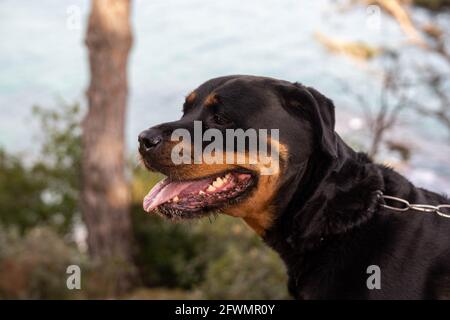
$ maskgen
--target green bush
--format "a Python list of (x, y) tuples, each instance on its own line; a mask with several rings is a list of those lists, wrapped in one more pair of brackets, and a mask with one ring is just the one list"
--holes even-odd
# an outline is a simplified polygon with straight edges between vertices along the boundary
[(42, 140), (42, 151), (32, 165), (26, 165), (21, 157), (9, 155), (4, 151), (0, 149), (0, 224), (16, 228), (21, 234), (37, 225), (49, 225), (63, 234), (69, 232), (72, 226), (74, 216), (78, 213), (78, 198), (81, 150), (79, 125), (80, 121), (80, 108), (76, 105), (64, 105), (56, 111), (50, 111), (35, 107), (35, 114), (39, 119), (43, 133)]
[[(199, 288), (204, 298), (211, 299), (284, 299), (289, 298), (287, 291), (287, 278), (284, 265), (276, 253), (272, 250), (246, 226), (244, 226), (242, 221), (231, 217), (221, 217), (220, 222), (213, 230), (220, 228), (219, 232), (215, 231), (209, 234), (211, 239), (209, 243), (214, 244), (220, 242), (224, 244), (220, 256), (216, 256), (208, 263), (204, 280)], [(214, 250), (212, 245), (209, 250)]]
[[(102, 263), (91, 260), (87, 254), (80, 252), (75, 244), (48, 227), (37, 227), (28, 230), (23, 236), (13, 229), (0, 228), (0, 299), (72, 299), (113, 298), (117, 296), (115, 283), (117, 278), (117, 273), (128, 267), (118, 261), (110, 261)], [(78, 265), (81, 270), (81, 290), (68, 290), (66, 282), (69, 275), (66, 273), (68, 265)]]
[(86, 260), (84, 256), (77, 251), (76, 247), (65, 240), (51, 229), (43, 227), (39, 227), (30, 230), (21, 238), (18, 233), (11, 229), (0, 229), (0, 298), (7, 299), (59, 299), (76, 298), (81, 297), (79, 291), (72, 291), (67, 289), (66, 282), (67, 277), (66, 270), (69, 265), (75, 264), (81, 267), (86, 264)]
[(0, 221), (3, 225), (16, 227), (21, 233), (33, 226), (42, 222), (50, 222), (51, 218), (51, 213), (43, 197), (44, 191), (46, 190), (47, 184), (45, 180), (38, 178), (32, 174), (32, 170), (25, 167), (18, 157), (10, 156), (0, 149)]
[(205, 237), (190, 231), (182, 224), (173, 224), (158, 217), (145, 215), (141, 207), (133, 209), (134, 230), (138, 251), (136, 259), (143, 283), (148, 286), (178, 287), (187, 289), (191, 288), (201, 280), (204, 267), (202, 264), (193, 265), (192, 261), (202, 254), (202, 249), (205, 245)]
[(205, 280), (201, 287), (201, 290), (205, 298), (212, 299), (285, 299), (289, 298), (287, 291), (287, 281), (284, 267), (279, 260), (278, 256), (267, 248), (254, 247), (246, 251), (232, 244), (221, 258), (211, 263), (207, 271)]

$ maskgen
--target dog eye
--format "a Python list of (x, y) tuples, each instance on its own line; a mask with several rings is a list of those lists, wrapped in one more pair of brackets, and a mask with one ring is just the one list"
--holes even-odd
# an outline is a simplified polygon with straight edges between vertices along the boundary
[(213, 119), (214, 123), (219, 124), (217, 125), (223, 126), (231, 124), (232, 122), (227, 116), (221, 113), (217, 113), (213, 115)]

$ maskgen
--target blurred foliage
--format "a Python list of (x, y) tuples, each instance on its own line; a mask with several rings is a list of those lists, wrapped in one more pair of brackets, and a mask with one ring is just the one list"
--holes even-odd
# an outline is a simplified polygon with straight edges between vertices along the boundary
[(133, 300), (137, 299), (142, 300), (185, 300), (200, 299), (201, 297), (195, 292), (185, 290), (169, 288), (152, 288), (140, 287), (127, 294), (122, 297), (124, 299), (129, 299)]
[(37, 227), (26, 232), (26, 234), (22, 237), (12, 229), (0, 229), (0, 298), (7, 299), (49, 299), (76, 298), (79, 291), (73, 291), (67, 290), (66, 283), (66, 267), (72, 264), (84, 266), (85, 260), (76, 249), (76, 247), (63, 240), (59, 235), (49, 228), (45, 227)]
[(81, 156), (82, 152), (81, 143), (81, 118), (82, 116), (79, 104), (74, 104), (62, 104), (60, 109), (51, 110), (38, 107), (34, 107), (34, 113), (40, 122), (43, 135), (43, 141), (41, 153), (41, 159), (35, 165), (33, 169), (36, 176), (46, 181), (47, 185), (45, 191), (49, 200), (48, 204), (52, 206), (48, 209), (55, 216), (62, 217), (59, 229), (67, 232), (72, 225), (74, 216), (78, 213), (79, 209), (78, 195), (79, 193), (81, 170)]
[(148, 286), (163, 286), (173, 288), (177, 287), (185, 289), (191, 289), (202, 280), (202, 274), (204, 273), (205, 265), (196, 261), (202, 254), (203, 249), (206, 244), (205, 236), (188, 230), (184, 224), (173, 224), (158, 217), (146, 215), (140, 207), (135, 206), (133, 209), (133, 219), (136, 241), (138, 245), (138, 253), (136, 257), (136, 262), (140, 271), (142, 282)]
[(22, 232), (34, 225), (38, 224), (44, 221), (49, 222), (50, 218), (50, 213), (46, 204), (42, 196), (46, 188), (46, 181), (38, 178), (32, 174), (33, 170), (25, 167), (18, 157), (8, 155), (2, 150), (0, 150), (0, 222), (5, 225), (10, 226), (17, 226), (21, 233)]
[[(284, 265), (276, 253), (272, 250), (244, 224), (242, 220), (226, 216), (221, 216), (211, 226), (205, 223), (199, 224), (199, 230), (206, 233), (210, 239), (205, 253), (210, 255), (211, 259), (206, 259), (207, 267), (203, 282), (199, 285), (199, 290), (204, 298), (211, 299), (285, 299), (289, 298), (287, 290), (287, 278)], [(219, 242), (220, 254), (216, 252)]]
[(288, 299), (287, 284), (285, 269), (278, 257), (276, 253), (263, 245), (255, 246), (252, 245), (245, 248), (246, 243), (233, 242), (227, 248), (225, 252), (219, 259), (212, 261), (207, 270), (205, 279), (201, 286), (201, 291), (205, 298), (210, 299)]
[(36, 225), (47, 224), (52, 226), (62, 233), (68, 232), (72, 225), (72, 219), (78, 210), (78, 197), (81, 149), (80, 140), (80, 110), (78, 104), (70, 105), (63, 104), (61, 108), (54, 110), (48, 110), (38, 107), (34, 107), (34, 114), (40, 122), (43, 142), (40, 154), (33, 164), (27, 166), (21, 157), (9, 155), (0, 149), (0, 223), (9, 226), (14, 226), (21, 233)]
[[(93, 262), (85, 253), (81, 253), (75, 244), (59, 234), (49, 227), (37, 227), (29, 229), (22, 237), (14, 228), (0, 228), (0, 299), (64, 299), (111, 298), (116, 296), (114, 283), (118, 272), (122, 266), (116, 263), (110, 263), (106, 265)], [(81, 269), (81, 290), (67, 290), (66, 281), (68, 276), (66, 272), (69, 265), (78, 265)]]

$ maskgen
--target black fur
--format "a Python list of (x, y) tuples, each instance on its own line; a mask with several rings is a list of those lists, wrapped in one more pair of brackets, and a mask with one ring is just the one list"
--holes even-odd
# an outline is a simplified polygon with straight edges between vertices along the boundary
[[(278, 199), (279, 212), (275, 224), (265, 235), (264, 240), (278, 252), (286, 264), (289, 277), (289, 291), (295, 298), (302, 299), (450, 299), (450, 220), (435, 214), (410, 211), (401, 213), (381, 208), (377, 192), (406, 199), (411, 203), (436, 205), (450, 203), (448, 198), (414, 186), (405, 178), (391, 169), (372, 163), (364, 154), (355, 152), (344, 143), (334, 131), (334, 108), (332, 102), (313, 89), (295, 84), (283, 99), (294, 102), (287, 107), (314, 108), (321, 116), (309, 117), (313, 122), (314, 134), (320, 147), (315, 150), (308, 160), (306, 169), (301, 177), (290, 181), (283, 187), (296, 190), (292, 197)], [(378, 265), (381, 271), (381, 289), (369, 290), (365, 282), (369, 276), (366, 271), (369, 265)], [(287, 166), (287, 176), (291, 168)]]
[[(372, 163), (366, 155), (352, 151), (334, 131), (335, 119), (333, 102), (314, 89), (299, 84), (264, 77), (244, 76), (229, 76), (210, 80), (196, 89), (197, 100), (184, 106), (184, 116), (178, 121), (153, 127), (167, 136), (175, 127), (191, 128), (194, 120), (202, 120), (209, 127), (217, 127), (212, 118), (214, 113), (224, 113), (230, 121), (227, 127), (265, 129), (276, 128), (280, 130), (280, 142), (288, 148), (288, 158), (284, 163), (279, 190), (275, 198), (276, 220), (264, 236), (264, 240), (280, 254), (287, 267), (289, 278), (289, 290), (296, 299), (450, 299), (450, 220), (432, 213), (423, 213), (410, 210), (402, 213), (380, 207), (379, 190), (387, 195), (403, 198), (412, 203), (436, 205), (450, 203), (448, 198), (414, 186), (405, 178), (391, 169)], [(366, 269), (372, 265), (380, 266), (381, 274), (381, 289), (369, 290), (365, 282), (369, 276)], [(201, 103), (209, 93), (215, 93), (220, 101), (218, 106), (203, 108)], [(156, 148), (154, 162), (157, 166), (160, 153)]]

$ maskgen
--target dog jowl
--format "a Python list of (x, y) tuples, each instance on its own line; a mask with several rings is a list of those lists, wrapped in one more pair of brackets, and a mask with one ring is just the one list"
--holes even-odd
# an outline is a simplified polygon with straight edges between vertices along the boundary
[[(211, 176), (202, 176), (192, 180), (175, 181), (170, 177), (162, 181), (151, 190), (144, 200), (144, 209), (148, 212), (156, 210), (168, 214), (173, 218), (185, 216), (185, 212), (206, 213), (213, 209), (217, 209), (243, 198), (243, 194), (248, 193), (257, 177), (253, 175), (250, 168), (254, 167), (258, 169), (258, 176), (279, 174), (279, 134), (278, 129), (271, 129), (269, 135), (266, 129), (257, 130), (250, 128), (246, 130), (227, 128), (222, 131), (216, 128), (209, 128), (202, 132), (204, 126), (202, 121), (193, 120), (193, 138), (187, 128), (178, 128), (172, 131), (170, 138), (170, 142), (179, 141), (174, 146), (171, 142), (171, 163), (176, 166), (185, 165), (200, 165), (219, 166), (220, 171)], [(145, 132), (139, 138), (142, 143), (141, 149), (144, 154), (154, 152), (151, 140), (157, 139)], [(228, 170), (224, 170), (226, 164), (230, 166)]]
[[(450, 296), (450, 220), (433, 215), (407, 211), (399, 214), (380, 206), (379, 192), (415, 203), (433, 205), (449, 203), (448, 199), (435, 193), (415, 187), (405, 178), (391, 169), (374, 163), (364, 154), (353, 151), (334, 131), (335, 119), (333, 102), (314, 89), (295, 83), (263, 77), (237, 75), (217, 78), (207, 81), (188, 95), (183, 106), (183, 116), (177, 121), (161, 124), (144, 131), (139, 136), (139, 150), (144, 166), (162, 173), (168, 177), (156, 185), (144, 199), (144, 210), (177, 220), (200, 217), (217, 212), (241, 218), (280, 254), (288, 269), (290, 294), (299, 299), (351, 298), (396, 299), (445, 298)], [(372, 265), (379, 266), (383, 283), (378, 290), (369, 290), (367, 286), (367, 268)]]
[[(141, 156), (146, 167), (163, 173), (168, 177), (155, 186), (144, 200), (144, 207), (146, 211), (156, 212), (173, 219), (195, 218), (219, 211), (223, 213), (241, 217), (261, 235), (270, 226), (274, 216), (273, 202), (280, 183), (279, 179), (287, 156), (286, 141), (298, 142), (300, 151), (302, 142), (281, 128), (298, 125), (287, 110), (281, 115), (279, 97), (273, 92), (260, 90), (265, 86), (275, 85), (276, 80), (268, 79), (236, 76), (213, 79), (200, 86), (187, 97), (183, 109), (184, 115), (180, 120), (159, 125), (142, 132), (139, 137)], [(305, 121), (303, 140), (304, 148), (309, 149), (308, 125)], [(307, 152), (298, 152), (297, 162), (307, 158)], [(248, 89), (251, 94), (241, 95), (242, 88)], [(273, 114), (278, 114), (278, 118), (273, 120)]]

